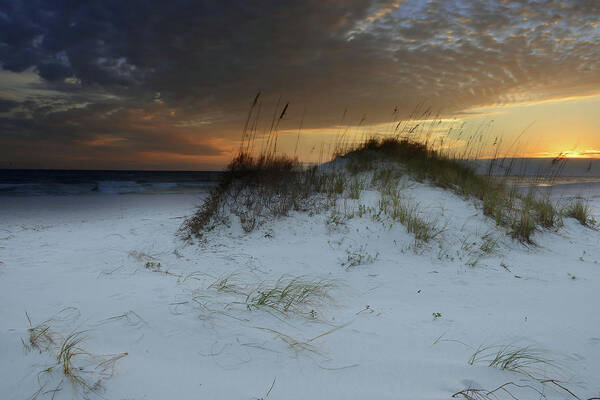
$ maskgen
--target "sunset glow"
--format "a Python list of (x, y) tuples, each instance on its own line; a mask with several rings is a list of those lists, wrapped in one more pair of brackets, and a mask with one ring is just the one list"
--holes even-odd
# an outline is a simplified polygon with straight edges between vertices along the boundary
[[(600, 50), (600, 29), (596, 19), (600, 4), (592, 1), (581, 7), (577, 1), (518, 2), (504, 1), (352, 1), (344, 2), (277, 2), (267, 5), (190, 5), (184, 14), (173, 15), (167, 4), (145, 1), (133, 15), (119, 6), (83, 6), (67, 13), (59, 3), (8, 2), (3, 5), (0, 46), (0, 166), (28, 168), (96, 168), (221, 169), (237, 149), (251, 101), (260, 90), (260, 117), (256, 122), (256, 140), (260, 142), (283, 105), (289, 103), (288, 111), (278, 125), (282, 151), (294, 152), (305, 162), (316, 162), (347, 133), (355, 139), (386, 134), (399, 119), (442, 121), (435, 131), (440, 141), (451, 127), (461, 126), (467, 136), (483, 129), (490, 147), (480, 150), (482, 156), (498, 153), (493, 143), (499, 143), (512, 156), (551, 157), (563, 153), (569, 157), (597, 157), (600, 146)], [(462, 142), (448, 139), (443, 146), (458, 147)], [(428, 112), (416, 116), (415, 109)]]

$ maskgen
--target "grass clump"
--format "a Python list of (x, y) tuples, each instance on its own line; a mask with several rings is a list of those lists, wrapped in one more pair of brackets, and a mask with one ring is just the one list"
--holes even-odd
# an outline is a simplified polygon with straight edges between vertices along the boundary
[(510, 234), (512, 238), (528, 244), (533, 244), (532, 235), (536, 231), (537, 227), (535, 220), (530, 208), (526, 205), (525, 205), (519, 209), (514, 210), (510, 223)]
[(55, 334), (51, 331), (50, 326), (50, 319), (35, 326), (28, 328), (29, 337), (28, 344), (23, 343), (26, 349), (34, 349), (40, 352), (47, 351), (55, 344)]
[(129, 353), (124, 353), (109, 355), (99, 355), (91, 354), (83, 348), (86, 338), (83, 334), (85, 332), (73, 332), (64, 339), (60, 348), (56, 359), (62, 373), (71, 383), (75, 389), (80, 388), (86, 393), (93, 393), (98, 394), (102, 387), (102, 381), (112, 376), (114, 371), (114, 367), (117, 361), (127, 356)]
[(230, 304), (243, 304), (247, 310), (272, 310), (287, 315), (295, 314), (312, 318), (316, 317), (315, 307), (319, 306), (326, 300), (331, 299), (331, 291), (339, 286), (335, 281), (324, 279), (312, 279), (302, 276), (293, 277), (284, 275), (274, 282), (246, 283), (241, 282), (239, 274), (235, 272), (220, 277), (208, 286), (207, 289), (212, 289), (219, 292), (243, 297), (242, 301), (235, 301)]
[(369, 158), (375, 156), (380, 161), (389, 161), (402, 164), (409, 173), (419, 180), (429, 179), (438, 186), (456, 191), (463, 194), (484, 193), (482, 187), (490, 185), (485, 178), (475, 174), (474, 170), (466, 164), (444, 155), (428, 146), (428, 144), (404, 137), (390, 137), (382, 139), (372, 138), (348, 150), (344, 157), (351, 160), (365, 157)]
[[(268, 220), (287, 215), (294, 210), (313, 213), (328, 207), (341, 195), (357, 201), (365, 187), (361, 173), (371, 173), (371, 184), (387, 197), (393, 197), (399, 175), (406, 172), (419, 182), (426, 181), (441, 188), (449, 190), (461, 196), (477, 199), (481, 202), (484, 214), (494, 220), (497, 225), (506, 229), (511, 237), (527, 244), (533, 243), (532, 236), (538, 230), (560, 227), (560, 214), (548, 199), (538, 199), (532, 195), (523, 195), (491, 174), (500, 167), (508, 175), (514, 166), (514, 159), (497, 159), (497, 154), (491, 159), (487, 175), (479, 175), (466, 160), (481, 156), (482, 136), (473, 136), (468, 139), (464, 152), (451, 151), (441, 142), (431, 141), (435, 120), (424, 132), (420, 122), (409, 128), (409, 123), (397, 123), (393, 136), (368, 139), (356, 145), (345, 143), (341, 138), (332, 156), (344, 159), (345, 170), (337, 171), (326, 168), (304, 168), (295, 156), (277, 155), (278, 128), (281, 121), (287, 114), (289, 103), (276, 109), (267, 135), (261, 139), (263, 141), (259, 155), (254, 155), (260, 106), (260, 92), (251, 105), (243, 131), (240, 151), (228, 166), (220, 181), (194, 215), (187, 219), (181, 227), (181, 232), (188, 238), (199, 236), (221, 224), (227, 224), (231, 215), (238, 217), (244, 232), (251, 232)], [(408, 206), (391, 211), (421, 243), (434, 238), (440, 232), (432, 224), (419, 218), (415, 210)], [(559, 167), (564, 164), (562, 159), (555, 162)], [(429, 118), (430, 112), (425, 110), (424, 117)]]
[(502, 346), (494, 346), (480, 347), (471, 357), (469, 361), (471, 365), (482, 362), (486, 363), (491, 367), (514, 372), (522, 374), (535, 379), (535, 375), (540, 372), (541, 367), (556, 367), (555, 363), (551, 360), (547, 359), (544, 351), (528, 346), (521, 347), (513, 345), (504, 345)]
[(418, 207), (414, 204), (404, 198), (398, 190), (393, 189), (388, 191), (389, 194), (382, 193), (379, 206), (381, 211), (389, 216), (394, 220), (399, 222), (406, 227), (407, 231), (415, 236), (415, 240), (419, 243), (427, 243), (443, 232), (443, 229), (439, 227), (432, 221), (421, 217)]
[(497, 249), (499, 245), (499, 239), (488, 233), (482, 237), (482, 241), (479, 248), (482, 253), (487, 254), (493, 254)]
[(362, 245), (357, 248), (349, 247), (346, 251), (347, 258), (343, 264), (346, 270), (348, 270), (353, 267), (366, 264), (370, 264), (376, 261), (379, 256), (379, 252), (374, 255), (368, 252), (365, 245)]
[(592, 217), (591, 212), (590, 206), (581, 199), (579, 199), (574, 202), (570, 204), (563, 210), (563, 214), (567, 217), (573, 218), (577, 220), (580, 224), (588, 227), (592, 227), (596, 224), (596, 220)]
[(262, 283), (247, 294), (245, 302), (247, 309), (253, 309), (268, 308), (286, 314), (291, 312), (302, 314), (309, 308), (319, 304), (330, 297), (329, 291), (337, 286), (332, 281), (326, 280), (310, 280), (304, 277), (296, 277), (292, 278), (282, 277), (273, 284), (268, 284)]
[(491, 232), (490, 232), (481, 236), (481, 240), (474, 239), (470, 235), (464, 236), (460, 243), (460, 251), (457, 251), (457, 256), (461, 259), (466, 259), (466, 265), (473, 267), (475, 267), (483, 257), (490, 255), (496, 252), (499, 246), (499, 238)]
[(364, 184), (360, 179), (355, 177), (355, 178), (350, 181), (348, 189), (349, 194), (349, 198), (357, 200), (360, 198), (360, 193), (361, 195), (362, 190), (364, 190)]
[[(64, 381), (69, 382), (74, 390), (84, 398), (88, 398), (89, 393), (102, 397), (100, 393), (103, 388), (103, 382), (112, 376), (116, 362), (129, 354), (123, 353), (107, 355), (101, 355), (93, 354), (84, 349), (86, 338), (83, 331), (70, 333), (64, 339), (50, 327), (52, 322), (59, 321), (59, 317), (54, 317), (32, 327), (31, 321), (27, 315), (31, 327), (28, 329), (29, 335), (29, 344), (26, 348), (35, 349), (42, 353), (48, 353), (55, 362), (38, 373), (38, 381), (41, 387), (31, 398), (37, 398), (40, 394), (53, 393), (52, 397), (58, 392), (62, 390)], [(52, 384), (53, 389), (44, 390), (52, 381), (55, 374), (58, 374), (58, 384)]]
[(65, 377), (69, 378), (75, 386), (80, 386), (88, 390), (92, 389), (81, 376), (81, 369), (75, 366), (76, 359), (82, 356), (86, 356), (89, 354), (79, 346), (84, 342), (85, 338), (82, 336), (82, 332), (76, 332), (69, 335), (62, 343), (57, 359), (57, 363), (60, 367)]
[(242, 294), (247, 296), (247, 290), (241, 285), (237, 283), (238, 273), (231, 273), (220, 277), (214, 282), (208, 286), (208, 289), (213, 289), (218, 291), (222, 293), (237, 294)]
[(533, 207), (535, 211), (536, 219), (537, 224), (544, 228), (549, 229), (560, 227), (562, 223), (561, 213), (557, 210), (548, 198), (536, 199), (534, 196), (533, 201)]
[(297, 159), (282, 155), (265, 154), (255, 157), (247, 153), (240, 153), (229, 165), (220, 182), (211, 192), (206, 200), (193, 216), (187, 219), (180, 230), (188, 237), (196, 236), (213, 229), (218, 225), (227, 223), (227, 213), (238, 216), (244, 232), (251, 232), (269, 219), (288, 215), (292, 210), (301, 211), (314, 211), (319, 208), (318, 194), (324, 192), (330, 194), (344, 193), (344, 178), (335, 174), (321, 174), (314, 168), (305, 169)]
[(402, 172), (395, 168), (379, 168), (374, 171), (370, 184), (380, 192), (386, 194), (391, 194), (391, 191), (396, 188), (398, 179), (402, 176)]
[[(532, 236), (537, 230), (561, 227), (561, 215), (548, 198), (539, 198), (532, 193), (524, 195), (491, 174), (480, 175), (464, 160), (436, 150), (426, 141), (420, 141), (406, 137), (395, 136), (383, 139), (371, 139), (351, 149), (341, 156), (353, 160), (353, 165), (361, 165), (356, 159), (364, 158), (370, 159), (375, 156), (381, 161), (400, 165), (418, 181), (427, 181), (437, 186), (454, 192), (459, 195), (477, 199), (481, 202), (484, 215), (493, 219), (497, 225), (506, 229), (511, 237), (527, 244), (533, 244)], [(383, 169), (373, 174), (372, 184), (389, 196), (393, 196), (393, 181), (391, 169), (383, 173)], [(426, 241), (430, 230), (417, 223), (415, 231), (424, 233), (420, 237)], [(490, 163), (499, 161), (494, 158)], [(406, 210), (400, 210), (404, 215)]]
[(41, 353), (51, 351), (59, 340), (59, 336), (52, 325), (62, 322), (67, 322), (76, 320), (79, 316), (79, 312), (76, 308), (68, 307), (61, 310), (56, 314), (50, 318), (38, 324), (34, 325), (28, 313), (25, 311), (25, 316), (28, 322), (29, 326), (27, 330), (28, 334), (28, 343), (22, 341), (25, 348), (28, 351), (33, 349)]

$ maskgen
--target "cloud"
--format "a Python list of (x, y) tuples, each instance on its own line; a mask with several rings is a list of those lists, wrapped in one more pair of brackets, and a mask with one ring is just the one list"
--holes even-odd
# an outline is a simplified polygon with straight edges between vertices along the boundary
[(208, 142), (219, 136), (236, 140), (251, 99), (259, 88), (264, 94), (264, 109), (272, 109), (279, 94), (291, 102), (288, 128), (296, 127), (305, 105), (307, 109), (306, 128), (320, 128), (337, 124), (345, 108), (357, 121), (364, 113), (371, 124), (388, 120), (395, 105), (406, 115), (421, 101), (448, 113), (486, 106), (600, 93), (599, 2), (593, 0), (497, 1), (482, 2), (471, 0), (390, 1), (366, 0), (281, 2), (277, 0), (249, 1), (135, 0), (127, 1), (97, 0), (75, 3), (65, 0), (0, 1), (0, 5), (0, 62), (4, 70), (22, 73), (36, 72), (41, 79), (36, 94), (29, 95), (20, 115), (0, 118), (0, 129), (9, 132), (13, 144), (27, 132), (28, 140), (63, 140), (75, 146), (102, 136), (126, 137), (128, 145), (140, 146), (139, 151), (159, 151), (161, 146), (185, 154), (198, 149), (189, 145), (190, 136), (199, 142)]
[(16, 101), (4, 99), (0, 99), (0, 113), (3, 113), (8, 112), (17, 107), (21, 104), (20, 103)]

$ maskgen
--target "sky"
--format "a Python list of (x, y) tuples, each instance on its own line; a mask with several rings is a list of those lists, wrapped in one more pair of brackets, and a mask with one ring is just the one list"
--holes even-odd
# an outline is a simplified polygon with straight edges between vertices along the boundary
[[(289, 1), (213, 0), (129, 1), (97, 0), (0, 0), (0, 168), (135, 169), (203, 170), (223, 168), (240, 146), (241, 134), (253, 100), (260, 91), (259, 104), (253, 111), (257, 127), (257, 144), (287, 103), (288, 107), (277, 128), (281, 152), (292, 152), (305, 161), (321, 161), (341, 138), (391, 134), (398, 121), (411, 118), (423, 126), (435, 124), (436, 136), (455, 146), (462, 145), (447, 132), (465, 131), (464, 137), (484, 132), (489, 143), (501, 142), (512, 155), (550, 158), (562, 153), (572, 157), (600, 157), (600, 0), (476, 1), (321, 0)], [(492, 147), (479, 155), (493, 153)]]

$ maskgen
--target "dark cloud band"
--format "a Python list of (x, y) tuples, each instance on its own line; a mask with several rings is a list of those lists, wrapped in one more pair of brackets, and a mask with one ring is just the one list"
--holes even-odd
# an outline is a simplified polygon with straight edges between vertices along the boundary
[[(20, 135), (34, 141), (51, 137), (76, 146), (100, 135), (127, 137), (127, 145), (150, 151), (160, 143), (174, 151), (189, 150), (189, 135), (198, 134), (198, 139), (232, 135), (242, 124), (246, 107), (257, 89), (274, 96), (281, 94), (291, 101), (290, 116), (307, 105), (309, 114), (305, 126), (321, 127), (333, 124), (345, 108), (368, 114), (369, 122), (386, 121), (394, 105), (407, 112), (420, 100), (448, 113), (479, 106), (596, 93), (600, 92), (600, 29), (598, 25), (600, 1), (470, 1), (315, 0), (303, 1), (139, 1), (1, 0), (0, 5), (0, 62), (5, 70), (20, 72), (34, 70), (43, 79), (38, 89), (52, 91), (54, 98), (42, 94), (31, 96), (20, 106), (1, 92), (0, 112), (13, 110), (9, 117), (0, 117), (0, 127), (14, 144)], [(162, 138), (155, 135), (158, 128), (164, 132)]]

